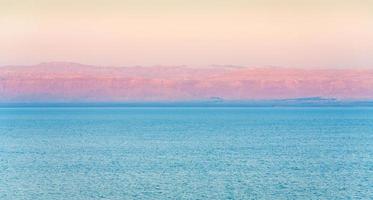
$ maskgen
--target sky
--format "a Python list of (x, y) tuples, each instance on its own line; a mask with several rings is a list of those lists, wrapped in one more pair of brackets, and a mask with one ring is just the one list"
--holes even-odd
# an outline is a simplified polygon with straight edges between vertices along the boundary
[(0, 65), (31, 64), (54, 61), (67, 61), (94, 65), (123, 66), (179, 65), (202, 66), (210, 65), (275, 66), (310, 68), (373, 68), (373, 0), (218, 0), (72, 0), (0, 0)]

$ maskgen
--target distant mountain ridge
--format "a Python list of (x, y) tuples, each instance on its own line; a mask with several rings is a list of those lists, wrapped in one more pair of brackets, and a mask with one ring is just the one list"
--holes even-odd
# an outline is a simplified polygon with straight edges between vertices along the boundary
[(336, 101), (339, 99), (335, 98), (331, 98), (315, 97), (302, 97), (304, 98), (299, 98), (285, 99), (281, 99), (281, 101), (300, 101), (305, 102), (309, 101), (307, 102), (314, 101)]
[(0, 67), (0, 102), (169, 102), (192, 101), (212, 101), (217, 103), (221, 102), (244, 101), (271, 100), (306, 102), (316, 102), (337, 101), (337, 99), (358, 99), (362, 100), (373, 99), (373, 69), (311, 69), (264, 67), (217, 66), (199, 67), (178, 66), (128, 67), (93, 66), (76, 63), (66, 62), (52, 62), (29, 66), (6, 66)]

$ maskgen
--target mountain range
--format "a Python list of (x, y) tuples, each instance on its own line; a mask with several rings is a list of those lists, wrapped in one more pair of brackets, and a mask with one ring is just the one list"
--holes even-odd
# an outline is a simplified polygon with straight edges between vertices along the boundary
[(27, 66), (0, 66), (0, 102), (131, 102), (168, 102), (191, 101), (211, 101), (215, 102), (228, 101), (250, 101), (284, 99), (288, 102), (294, 99), (298, 101), (303, 98), (308, 101), (321, 101), (325, 99), (359, 100), (373, 99), (373, 69), (312, 69), (269, 67), (212, 66), (202, 67), (178, 66), (158, 66), (144, 67), (140, 66), (126, 67), (94, 66), (67, 62), (50, 62)]

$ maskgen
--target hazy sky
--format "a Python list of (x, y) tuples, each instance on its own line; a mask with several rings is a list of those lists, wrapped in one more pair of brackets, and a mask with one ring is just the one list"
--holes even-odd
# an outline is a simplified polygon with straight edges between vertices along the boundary
[(203, 0), (51, 0), (0, 0), (0, 65), (11, 64), (32, 64), (51, 61), (69, 61), (89, 64), (106, 65), (194, 65), (227, 64), (253, 66), (319, 67), (343, 68), (348, 67), (373, 67), (373, 0)]

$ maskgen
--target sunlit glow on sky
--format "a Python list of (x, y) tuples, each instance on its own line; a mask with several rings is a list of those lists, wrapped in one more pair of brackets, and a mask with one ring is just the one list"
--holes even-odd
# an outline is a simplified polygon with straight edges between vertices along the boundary
[(118, 65), (122, 66), (135, 65), (186, 65), (201, 66), (213, 64), (228, 64), (246, 66), (279, 66), (309, 68), (317, 67), (338, 68), (373, 67), (373, 1), (337, 0), (217, 0), (184, 1), (180, 0), (25, 0), (20, 1), (8, 0), (0, 0), (0, 65), (17, 64), (32, 64), (51, 61), (67, 61), (98, 65)]

